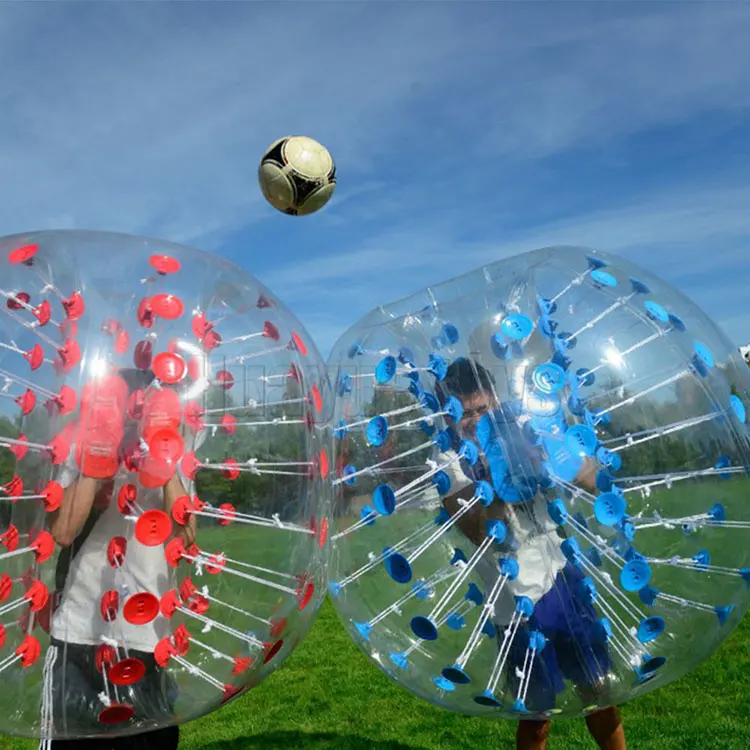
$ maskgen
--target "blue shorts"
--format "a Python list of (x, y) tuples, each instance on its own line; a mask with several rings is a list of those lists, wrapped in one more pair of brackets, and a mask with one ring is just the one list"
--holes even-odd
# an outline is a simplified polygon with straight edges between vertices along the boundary
[[(579, 567), (570, 563), (558, 574), (553, 588), (538, 601), (530, 619), (519, 628), (508, 657), (508, 677), (513, 699), (517, 699), (520, 680), (516, 675), (516, 668), (522, 669), (531, 632), (538, 629), (545, 637), (547, 642), (543, 650), (536, 654), (531, 666), (531, 676), (525, 702), (527, 709), (534, 712), (546, 711), (555, 707), (556, 696), (565, 689), (565, 679), (573, 683), (584, 693), (594, 693), (594, 688), (608, 673), (610, 663), (606, 642), (597, 612), (581, 593), (581, 582), (584, 576)], [(497, 636), (502, 639), (503, 635), (500, 631)]]

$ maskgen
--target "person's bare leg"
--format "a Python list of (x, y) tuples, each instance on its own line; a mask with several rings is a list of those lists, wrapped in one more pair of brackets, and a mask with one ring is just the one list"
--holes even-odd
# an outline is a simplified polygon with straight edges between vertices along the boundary
[(516, 738), (516, 746), (517, 750), (546, 750), (551, 725), (551, 721), (543, 721), (521, 720), (518, 724)]
[(625, 734), (619, 711), (616, 707), (608, 707), (587, 716), (586, 721), (589, 731), (601, 750), (626, 750)]

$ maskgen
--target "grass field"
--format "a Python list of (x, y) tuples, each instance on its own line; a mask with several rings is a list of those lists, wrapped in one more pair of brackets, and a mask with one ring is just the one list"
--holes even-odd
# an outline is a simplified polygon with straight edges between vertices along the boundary
[[(184, 726), (181, 747), (214, 750), (279, 750), (314, 748), (344, 750), (447, 750), (457, 748), (513, 748), (514, 723), (464, 717), (434, 708), (400, 689), (369, 663), (348, 637), (327, 600), (310, 635), (279, 671), (254, 690), (218, 712)], [(622, 707), (630, 747), (640, 750), (747, 749), (750, 745), (750, 622), (747, 618), (711, 659), (691, 675)], [(586, 734), (582, 720), (556, 722), (550, 744), (553, 749), (595, 747)], [(39, 743), (0, 737), (0, 748), (32, 750)]]

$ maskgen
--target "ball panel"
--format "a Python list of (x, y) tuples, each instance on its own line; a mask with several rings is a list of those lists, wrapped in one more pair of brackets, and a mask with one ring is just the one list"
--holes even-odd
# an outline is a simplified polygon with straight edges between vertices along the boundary
[(303, 136), (297, 136), (288, 139), (284, 142), (282, 150), (284, 159), (298, 174), (309, 179), (322, 179), (326, 177), (333, 167), (333, 160), (326, 148), (313, 139)]
[(277, 164), (271, 161), (263, 161), (259, 169), (259, 182), (264, 196), (269, 203), (280, 211), (285, 211), (294, 206), (296, 201), (296, 192), (294, 183), (284, 169), (280, 168)]
[(306, 199), (301, 202), (297, 207), (297, 215), (308, 215), (321, 209), (330, 199), (334, 191), (335, 183), (327, 183), (316, 189), (308, 195)]

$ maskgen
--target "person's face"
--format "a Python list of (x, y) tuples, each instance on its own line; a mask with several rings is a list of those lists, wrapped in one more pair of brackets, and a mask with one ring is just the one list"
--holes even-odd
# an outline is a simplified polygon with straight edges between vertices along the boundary
[(496, 403), (492, 394), (482, 389), (471, 394), (460, 396), (459, 399), (463, 408), (463, 415), (461, 420), (458, 425), (461, 435), (468, 437), (473, 437), (479, 420), (494, 408)]

